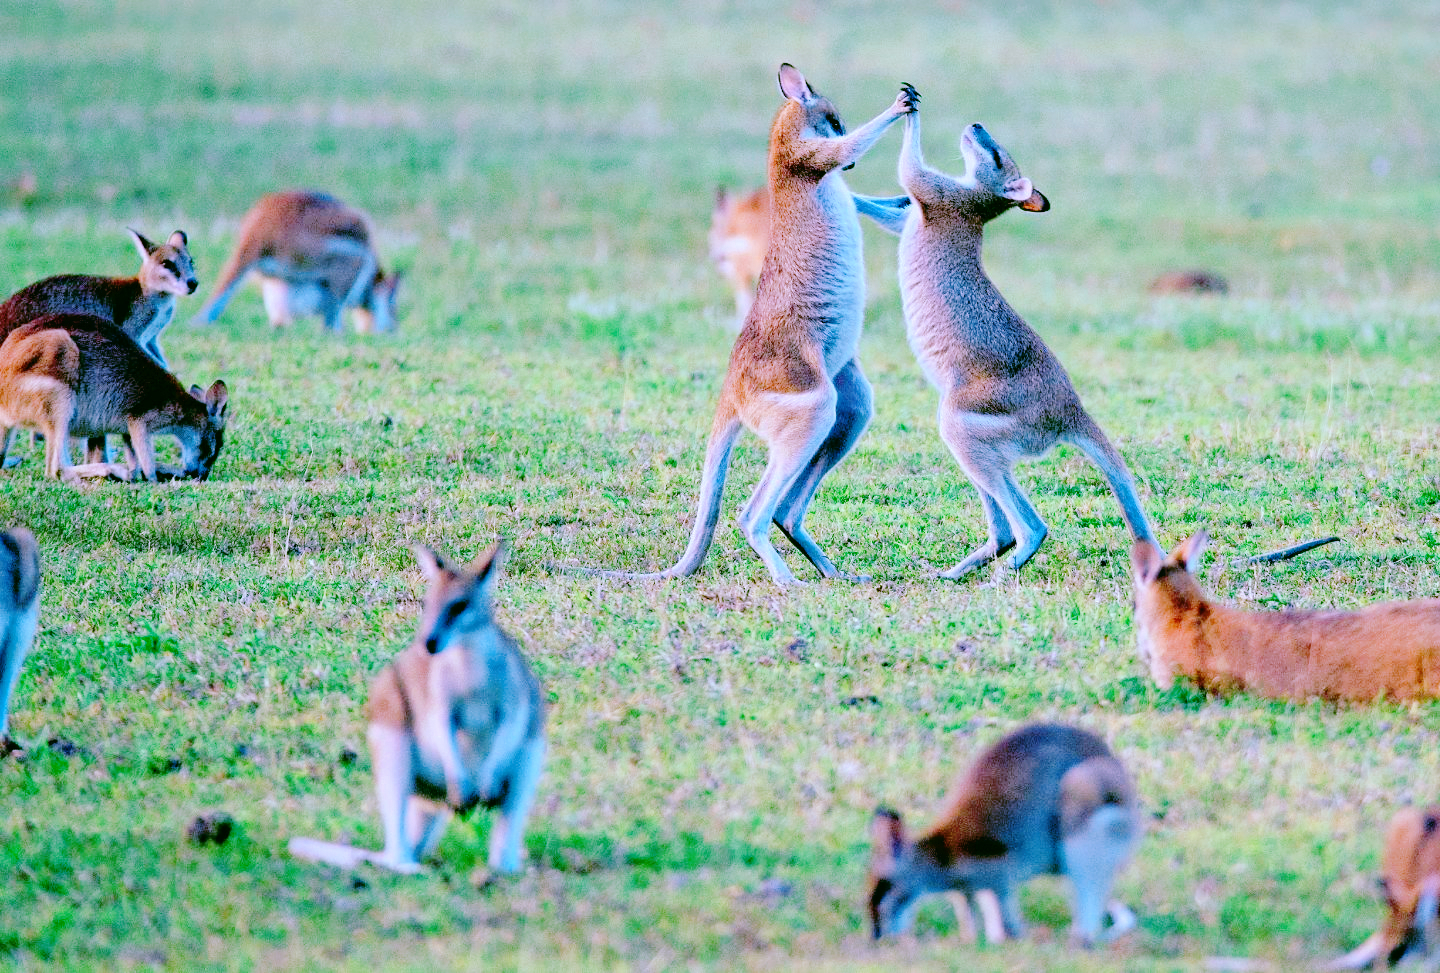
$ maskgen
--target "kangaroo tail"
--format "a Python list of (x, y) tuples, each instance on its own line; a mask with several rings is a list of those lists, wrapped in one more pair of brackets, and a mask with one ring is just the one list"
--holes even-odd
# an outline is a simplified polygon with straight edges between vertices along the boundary
[(1122, 516), (1134, 540), (1155, 540), (1138, 497), (1133, 479), (1122, 457), (1097, 424), (1086, 414), (1083, 424), (1067, 437), (1068, 441), (1083, 451), (1106, 478), (1120, 505)]
[(377, 861), (382, 858), (382, 853), (347, 845), (323, 841), (311, 838), (297, 837), (290, 840), (288, 850), (295, 857), (329, 864), (344, 868), (354, 868), (363, 863)]
[(234, 293), (258, 258), (258, 254), (252, 253), (251, 249), (242, 243), (231, 255), (217, 277), (216, 290), (191, 320), (192, 324), (213, 324), (223, 312)]
[(707, 449), (695, 522), (685, 552), (674, 566), (659, 572), (641, 573), (562, 566), (555, 566), (560, 570), (570, 573), (635, 580), (653, 580), (689, 576), (697, 570), (706, 557), (719, 519), (720, 507), (731, 451), (743, 425), (734, 409), (726, 403), (717, 411)]
[(1383, 947), (1383, 941), (1382, 934), (1378, 931), (1352, 951), (1339, 957), (1322, 967), (1321, 971), (1332, 971), (1359, 970), (1370, 966), (1379, 957)]

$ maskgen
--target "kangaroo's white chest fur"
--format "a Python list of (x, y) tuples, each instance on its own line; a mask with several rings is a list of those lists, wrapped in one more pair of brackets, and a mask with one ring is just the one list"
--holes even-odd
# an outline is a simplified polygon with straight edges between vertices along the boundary
[(809, 268), (811, 280), (796, 310), (813, 317), (825, 355), (825, 365), (830, 375), (834, 376), (845, 363), (856, 357), (863, 324), (865, 286), (862, 241), (857, 212), (851, 192), (837, 170), (823, 177), (816, 190), (820, 217)]
[(176, 295), (168, 293), (162, 293), (143, 297), (133, 305), (130, 316), (122, 325), (123, 329), (142, 345), (159, 334), (173, 319), (177, 301)]

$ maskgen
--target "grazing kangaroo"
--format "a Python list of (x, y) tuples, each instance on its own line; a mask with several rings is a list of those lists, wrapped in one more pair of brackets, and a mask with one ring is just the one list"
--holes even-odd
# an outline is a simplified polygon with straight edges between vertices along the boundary
[(658, 573), (586, 572), (609, 576), (647, 579), (689, 576), (699, 568), (713, 539), (731, 450), (743, 426), (764, 439), (770, 457), (759, 483), (738, 514), (741, 531), (779, 585), (797, 581), (768, 538), (772, 520), (824, 577), (855, 578), (838, 570), (803, 528), (803, 518), (823, 477), (847, 455), (871, 418), (873, 395), (856, 359), (864, 310), (864, 279), (860, 231), (854, 200), (839, 172), (854, 165), (894, 121), (914, 109), (916, 96), (907, 84), (888, 109), (853, 133), (847, 134), (832, 102), (815, 92), (796, 68), (782, 63), (778, 83), (786, 101), (772, 123), (769, 152), (769, 191), (772, 202), (771, 244), (766, 254), (755, 301), (734, 344), (707, 446), (697, 513), (686, 551), (676, 565)]
[(743, 195), (732, 194), (722, 187), (717, 189), (708, 238), (710, 257), (720, 272), (731, 284), (735, 298), (738, 324), (743, 324), (754, 302), (754, 293), (761, 273), (770, 236), (770, 203), (768, 186)]
[(1373, 966), (1378, 969), (1417, 959), (1432, 971), (1440, 965), (1440, 807), (1433, 806), (1425, 809), (1407, 808), (1394, 815), (1387, 831), (1383, 852), (1380, 886), (1386, 900), (1387, 915), (1380, 928), (1358, 947), (1324, 967), (1328, 971), (1353, 970)]
[[(1131, 857), (1143, 831), (1131, 778), (1100, 737), (1070, 726), (1034, 724), (1011, 733), (985, 751), (947, 799), (937, 824), (918, 840), (908, 838), (899, 813), (880, 807), (872, 818), (868, 905), (873, 937), (905, 932), (912, 924), (917, 901), (927, 893), (958, 892), (973, 899), (987, 891), (999, 898), (1000, 930), (986, 922), (987, 935), (995, 941), (1023, 934), (1018, 897), (1019, 885), (1037, 874), (1063, 874), (1072, 884), (1072, 937), (1085, 945), (1121, 936), (1136, 924), (1132, 911), (1108, 898), (1115, 875)], [(1112, 925), (1103, 928), (1107, 911)]]
[(163, 368), (169, 366), (157, 339), (173, 318), (177, 296), (193, 294), (198, 286), (185, 232), (176, 229), (164, 244), (154, 244), (133, 228), (129, 232), (143, 262), (136, 277), (114, 278), (84, 275), (52, 276), (25, 287), (0, 304), (0, 340), (20, 326), (48, 314), (82, 314), (98, 316), (120, 328)]
[(35, 538), (27, 528), (17, 527), (6, 533), (0, 533), (0, 758), (22, 748), (10, 738), (8, 720), (9, 704), (21, 667), (38, 627), (40, 583), (40, 562)]
[(1064, 368), (1041, 339), (1001, 295), (981, 266), (981, 245), (985, 224), (1013, 207), (1032, 212), (1045, 212), (1050, 204), (981, 125), (969, 125), (960, 139), (967, 172), (959, 179), (928, 168), (921, 157), (919, 112), (906, 117), (899, 167), (899, 182), (910, 196), (896, 200), (856, 199), (861, 211), (888, 230), (899, 233), (899, 275), (908, 340), (929, 382), (940, 392), (939, 431), (945, 443), (981, 496), (989, 539), (940, 577), (958, 579), (1014, 548), (1008, 567), (1017, 570), (1030, 560), (1047, 536), (1048, 528), (1015, 479), (1013, 468), (1019, 460), (1040, 457), (1060, 442), (1076, 446), (1101, 470), (1116, 496), (1133, 538), (1153, 538), (1124, 460), (1084, 408)]
[(243, 218), (236, 247), (221, 271), (214, 292), (193, 321), (208, 325), (217, 319), (244, 278), (252, 270), (259, 275), (267, 316), (274, 327), (289, 325), (299, 317), (319, 314), (327, 330), (340, 331), (342, 310), (353, 308), (357, 331), (390, 331), (396, 321), (396, 300), (401, 274), (386, 275), (380, 267), (373, 244), (371, 222), (364, 213), (325, 193), (293, 190), (264, 195)]
[[(46, 435), (46, 474), (71, 480), (81, 477), (108, 475), (155, 480), (157, 471), (152, 437), (157, 434), (175, 435), (181, 447), (184, 476), (206, 480), (223, 445), (229, 394), (224, 381), (216, 381), (206, 393), (194, 386), (188, 391), (126, 334), (107, 321), (91, 315), (65, 314), (44, 316), (13, 331), (0, 347), (0, 466), (4, 461), (14, 427), (36, 427)], [(70, 467), (69, 436), (102, 437), (108, 433), (123, 434), (130, 461), (129, 471), (104, 462)]]
[(468, 566), (454, 566), (425, 546), (415, 548), (418, 563), (429, 584), (418, 635), (374, 681), (366, 710), (375, 786), (386, 841), (379, 852), (304, 838), (292, 839), (289, 851), (298, 856), (350, 868), (366, 860), (401, 872), (413, 872), (437, 847), (451, 812), (466, 812), (478, 804), (499, 808), (500, 818), (490, 830), (489, 866), (499, 872), (516, 872), (521, 866), (523, 832), (545, 755), (544, 710), (540, 687), (514, 640), (494, 622), (492, 600), (502, 550), (498, 542)]
[(1151, 541), (1136, 541), (1132, 551), (1138, 652), (1161, 690), (1170, 688), (1178, 675), (1189, 679), (1206, 692), (1250, 691), (1266, 697), (1302, 700), (1314, 697), (1370, 702), (1383, 696), (1402, 701), (1440, 697), (1440, 598), (1373, 605), (1358, 611), (1244, 611), (1211, 600), (1192, 575), (1210, 538), (1203, 529), (1175, 548), (1168, 557)]

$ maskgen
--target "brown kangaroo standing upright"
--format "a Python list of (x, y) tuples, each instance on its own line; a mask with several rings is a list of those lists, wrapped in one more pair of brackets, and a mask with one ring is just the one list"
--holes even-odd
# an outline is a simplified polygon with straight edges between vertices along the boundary
[(713, 539), (731, 450), (742, 428), (749, 427), (767, 443), (768, 464), (757, 486), (737, 516), (743, 534), (779, 585), (797, 581), (768, 538), (773, 521), (825, 578), (845, 577), (803, 529), (803, 517), (822, 479), (850, 451), (872, 415), (872, 393), (856, 359), (864, 311), (864, 271), (856, 203), (839, 172), (854, 165), (892, 123), (915, 108), (916, 96), (907, 84), (886, 111), (848, 135), (831, 101), (815, 92), (796, 68), (782, 63), (777, 80), (786, 101), (772, 122), (769, 153), (769, 191), (772, 202), (771, 238), (754, 303), (734, 345), (708, 443), (695, 522), (686, 551), (676, 565), (659, 573), (584, 572), (631, 578), (687, 577), (699, 568)]
[(764, 187), (743, 195), (730, 192), (723, 187), (717, 190), (708, 239), (710, 257), (719, 271), (730, 283), (735, 297), (737, 326), (742, 326), (754, 301), (754, 294), (769, 243), (770, 203), (768, 188)]
[(919, 113), (907, 116), (898, 177), (908, 196), (897, 201), (857, 199), (861, 211), (900, 236), (899, 272), (908, 340), (928, 380), (941, 394), (938, 418), (941, 437), (981, 496), (989, 539), (940, 577), (961, 578), (1013, 548), (1008, 567), (1019, 569), (1035, 554), (1049, 530), (1014, 478), (1013, 468), (1019, 460), (1040, 457), (1061, 441), (1080, 448), (1108, 480), (1133, 538), (1153, 539), (1124, 459), (1085, 410), (1062, 364), (998, 291), (980, 263), (984, 225), (1012, 208), (1043, 213), (1050, 204), (982, 126), (972, 123), (962, 135), (960, 148), (967, 167), (963, 178), (946, 175), (926, 166), (921, 155)]
[(69, 466), (69, 436), (102, 437), (108, 433), (122, 434), (132, 463), (127, 478), (137, 473), (145, 480), (156, 480), (153, 434), (173, 434), (180, 443), (185, 477), (207, 478), (222, 446), (229, 394), (223, 381), (217, 381), (204, 393), (195, 385), (187, 392), (175, 377), (146, 354), (129, 336), (101, 317), (73, 314), (44, 316), (12, 332), (0, 346), (0, 467), (14, 427), (26, 426), (42, 430), (46, 437), (47, 474), (63, 478), (118, 474), (111, 463)]

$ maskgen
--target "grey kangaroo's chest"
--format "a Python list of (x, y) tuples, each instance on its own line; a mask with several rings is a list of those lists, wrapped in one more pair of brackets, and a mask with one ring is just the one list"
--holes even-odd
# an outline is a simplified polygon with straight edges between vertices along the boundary
[(443, 748), (449, 744), (444, 735), (452, 733), (461, 761), (473, 775), (486, 760), (495, 746), (498, 731), (506, 722), (524, 714), (519, 710), (529, 704), (523, 688), (515, 678), (505, 657), (479, 660), (461, 675), (463, 692), (454, 695), (445, 709), (443, 720), (420, 720), (416, 728), (417, 747), (420, 757), (418, 775), (429, 783), (443, 788), (445, 781), (440, 755)]
[(160, 333), (173, 319), (176, 303), (175, 296), (166, 294), (138, 300), (131, 307), (129, 316), (125, 320), (117, 322), (125, 332), (142, 344)]

